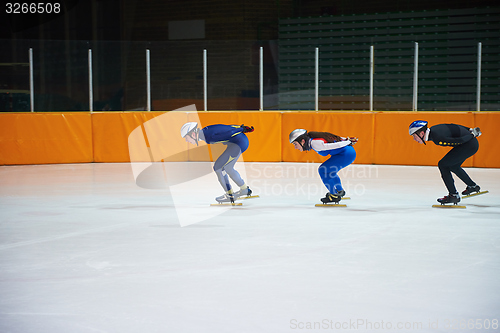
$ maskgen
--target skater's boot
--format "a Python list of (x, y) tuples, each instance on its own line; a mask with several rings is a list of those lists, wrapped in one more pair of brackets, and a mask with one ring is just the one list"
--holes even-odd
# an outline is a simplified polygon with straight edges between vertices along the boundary
[(339, 190), (341, 191), (337, 191), (336, 194), (336, 195), (341, 197), (341, 198), (345, 196), (345, 194), (346, 194), (344, 190)]
[(241, 189), (238, 191), (234, 193), (234, 198), (237, 199), (240, 197), (251, 196), (252, 192), (252, 191), (248, 186), (244, 189)]
[(320, 199), (322, 203), (326, 204), (327, 203), (337, 203), (341, 200), (341, 196), (337, 195), (338, 194), (333, 194), (329, 192), (328, 192), (325, 197)]
[(476, 184), (477, 185), (471, 186), (467, 186), (465, 190), (462, 193), (463, 196), (469, 195), (475, 192), (480, 192), (480, 186)]
[(235, 199), (233, 194), (231, 193), (225, 193), (224, 195), (217, 197), (216, 196), (216, 201), (220, 203), (224, 203), (229, 202), (234, 203), (234, 201)]
[(445, 196), (442, 198), (437, 199), (437, 201), (443, 205), (446, 204), (451, 203), (456, 204), (461, 201), (459, 194), (457, 193), (453, 194), (449, 194), (448, 196)]

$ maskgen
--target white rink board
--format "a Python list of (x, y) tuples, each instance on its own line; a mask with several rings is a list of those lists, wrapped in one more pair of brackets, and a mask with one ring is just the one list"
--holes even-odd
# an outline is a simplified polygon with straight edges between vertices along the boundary
[[(129, 332), (239, 332), (317, 332), (358, 330), (364, 332), (436, 332), (481, 331), (458, 329), (461, 321), (492, 325), (488, 332), (497, 331), (500, 311), (500, 169), (465, 169), (488, 194), (463, 200), (468, 209), (433, 209), (436, 199), (447, 194), (436, 167), (352, 165), (339, 173), (350, 198), (343, 209), (322, 209), (313, 207), (326, 192), (317, 173), (318, 164), (282, 163), (240, 163), (235, 168), (245, 169), (247, 182), (260, 198), (242, 201), (242, 207), (208, 207), (223, 192), (214, 175), (201, 177), (185, 186), (177, 186), (173, 194), (167, 189), (145, 189), (135, 185), (131, 164), (93, 164), (6, 166), (0, 168), (0, 332), (28, 333)], [(193, 216), (197, 223), (179, 222), (176, 205), (186, 217)], [(457, 189), (461, 191), (466, 187), (457, 179)]]

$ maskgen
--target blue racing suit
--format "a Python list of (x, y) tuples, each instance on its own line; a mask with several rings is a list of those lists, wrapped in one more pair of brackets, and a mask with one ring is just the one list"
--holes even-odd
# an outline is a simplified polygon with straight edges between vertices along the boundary
[(315, 138), (310, 140), (309, 144), (312, 149), (322, 156), (326, 156), (330, 155), (330, 158), (320, 165), (318, 170), (321, 178), (330, 193), (334, 194), (339, 191), (344, 190), (341, 184), (341, 180), (338, 174), (339, 171), (352, 163), (356, 157), (356, 153), (352, 145), (350, 140), (348, 140), (330, 143), (321, 138)]
[(249, 143), (247, 136), (243, 133), (244, 129), (241, 126), (217, 124), (205, 127), (199, 131), (199, 139), (204, 141), (208, 144), (212, 144), (221, 143), (227, 146), (226, 150), (218, 157), (214, 164), (214, 170), (217, 175), (219, 182), (226, 192), (232, 189), (229, 182), (228, 175), (238, 186), (242, 186), (245, 183), (238, 172), (234, 168), (235, 163), (243, 152), (247, 150)]

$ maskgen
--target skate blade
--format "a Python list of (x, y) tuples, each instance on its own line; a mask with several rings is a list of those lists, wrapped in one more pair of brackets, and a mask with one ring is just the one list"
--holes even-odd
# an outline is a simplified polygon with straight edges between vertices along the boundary
[(343, 204), (315, 204), (315, 207), (347, 207), (347, 205)]
[(464, 199), (475, 196), (483, 194), (489, 193), (489, 191), (481, 191), (479, 192), (465, 196), (462, 196), (462, 199)]
[(224, 203), (220, 203), (210, 204), (210, 206), (242, 206), (242, 203), (238, 203), (222, 202)]
[(255, 198), (259, 198), (259, 195), (254, 195), (250, 196), (246, 196), (237, 198), (236, 200), (242, 200)]
[(451, 205), (447, 204), (441, 205), (441, 204), (439, 205), (432, 205), (433, 208), (458, 208), (465, 209), (466, 207), (467, 206), (459, 205)]

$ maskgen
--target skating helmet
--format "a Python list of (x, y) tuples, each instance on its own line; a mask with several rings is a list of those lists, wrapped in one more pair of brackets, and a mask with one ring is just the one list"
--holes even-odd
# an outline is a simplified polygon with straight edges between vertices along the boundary
[(181, 137), (183, 138), (194, 130), (197, 129), (198, 125), (196, 122), (188, 122), (183, 125), (181, 129)]
[(428, 122), (426, 121), (421, 120), (417, 120), (417, 121), (412, 122), (409, 127), (409, 134), (412, 135), (417, 132), (421, 130), (426, 130)]
[(289, 139), (290, 143), (292, 143), (296, 140), (302, 135), (306, 134), (307, 132), (307, 130), (303, 129), (294, 129), (289, 135)]

